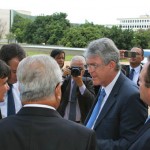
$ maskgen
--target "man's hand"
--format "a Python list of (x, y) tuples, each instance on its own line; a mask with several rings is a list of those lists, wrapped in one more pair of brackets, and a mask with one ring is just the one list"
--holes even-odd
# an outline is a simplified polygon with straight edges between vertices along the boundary
[(63, 77), (67, 77), (66, 76), (71, 74), (71, 69), (70, 71), (69, 66), (66, 66), (63, 70)]
[(76, 76), (78, 77), (73, 77), (73, 79), (76, 83), (78, 86), (79, 87), (81, 87), (83, 85), (82, 76)]

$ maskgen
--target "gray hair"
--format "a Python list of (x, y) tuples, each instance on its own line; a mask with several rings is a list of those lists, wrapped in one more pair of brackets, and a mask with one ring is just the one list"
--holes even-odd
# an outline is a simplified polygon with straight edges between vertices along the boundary
[(73, 57), (72, 58), (70, 64), (71, 64), (76, 61), (82, 61), (83, 65), (86, 65), (86, 61), (84, 57), (85, 56), (81, 56), (77, 55)]
[(62, 82), (62, 73), (57, 63), (52, 57), (45, 55), (33, 55), (35, 56), (31, 56), (27, 57), (20, 62), (17, 69), (17, 78), (19, 83), (19, 87), (22, 101), (36, 101), (37, 99), (44, 98), (50, 96), (54, 94), (54, 91), (58, 83)]
[(89, 44), (86, 51), (85, 50), (85, 54), (84, 52), (85, 57), (88, 57), (92, 55), (97, 55), (103, 60), (104, 64), (108, 65), (107, 64), (111, 61), (114, 61), (116, 63), (116, 67), (115, 70), (120, 70), (121, 66), (119, 62), (120, 56), (119, 51), (115, 44), (111, 39), (107, 38), (101, 38), (96, 40), (95, 40), (89, 43)]

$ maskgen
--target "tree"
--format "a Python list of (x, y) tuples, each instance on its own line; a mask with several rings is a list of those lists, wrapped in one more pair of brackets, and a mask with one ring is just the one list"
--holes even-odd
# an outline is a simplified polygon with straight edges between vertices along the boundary
[(132, 47), (133, 31), (131, 30), (122, 30), (120, 27), (114, 26), (111, 28), (107, 28), (104, 33), (105, 37), (107, 37), (113, 40), (118, 48), (119, 49), (130, 49)]
[(6, 34), (6, 38), (8, 39), (8, 43), (9, 43), (13, 42), (12, 43), (16, 42), (16, 35), (10, 32), (9, 34)]
[(74, 47), (79, 47), (83, 48), (86, 47), (89, 42), (98, 38), (103, 37), (103, 33), (102, 32), (103, 26), (99, 26), (95, 25), (92, 23), (87, 23), (79, 25), (74, 25), (67, 30), (66, 30), (63, 38), (61, 39), (60, 44), (65, 46)]
[(150, 37), (150, 31), (148, 30), (141, 30), (143, 29), (139, 30), (135, 32), (134, 33), (134, 38), (132, 42), (134, 46), (138, 46), (143, 48), (144, 49), (148, 48), (149, 43), (150, 39), (149, 35)]
[(33, 21), (27, 18), (24, 18), (18, 15), (17, 14), (14, 18), (14, 20), (11, 30), (11, 32), (15, 34), (16, 36), (17, 41), (21, 43), (24, 42), (25, 42), (25, 31), (27, 27), (27, 26)]
[(2, 22), (1, 18), (0, 20), (0, 40), (2, 38), (5, 32), (6, 28), (6, 23)]
[(52, 15), (42, 16), (38, 16), (35, 20), (34, 22), (27, 26), (26, 33), (26, 40), (28, 43), (41, 44), (41, 43), (57, 45), (58, 44), (60, 40), (64, 35), (65, 30), (67, 30), (70, 26), (70, 24), (68, 20), (66, 19), (67, 15), (68, 14), (62, 13), (55, 13)]

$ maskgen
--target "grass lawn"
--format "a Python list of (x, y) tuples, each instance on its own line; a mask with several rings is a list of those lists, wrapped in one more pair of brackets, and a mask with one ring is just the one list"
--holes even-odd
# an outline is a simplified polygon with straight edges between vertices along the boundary
[[(28, 56), (41, 54), (45, 54), (50, 55), (48, 51), (40, 51), (36, 50), (38, 51), (34, 50), (28, 50), (26, 51), (27, 55)], [(70, 61), (74, 55), (66, 55), (65, 61)], [(119, 61), (124, 64), (124, 63), (127, 64), (129, 63), (128, 59), (123, 59)]]
[[(26, 51), (28, 57), (29, 56), (41, 54), (51, 55), (48, 53), (50, 52), (42, 51), (37, 51), (33, 50), (35, 51), (30, 50)], [(72, 59), (73, 55), (66, 55), (65, 61), (70, 61)]]

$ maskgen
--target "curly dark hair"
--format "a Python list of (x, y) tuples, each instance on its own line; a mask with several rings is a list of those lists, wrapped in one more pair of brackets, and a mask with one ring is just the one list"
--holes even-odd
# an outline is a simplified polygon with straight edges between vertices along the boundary
[(0, 50), (0, 59), (4, 61), (8, 64), (8, 60), (9, 61), (13, 58), (17, 57), (19, 60), (20, 61), (27, 56), (26, 55), (26, 54), (23, 48), (19, 45), (15, 43), (10, 44), (4, 45), (3, 45)]

